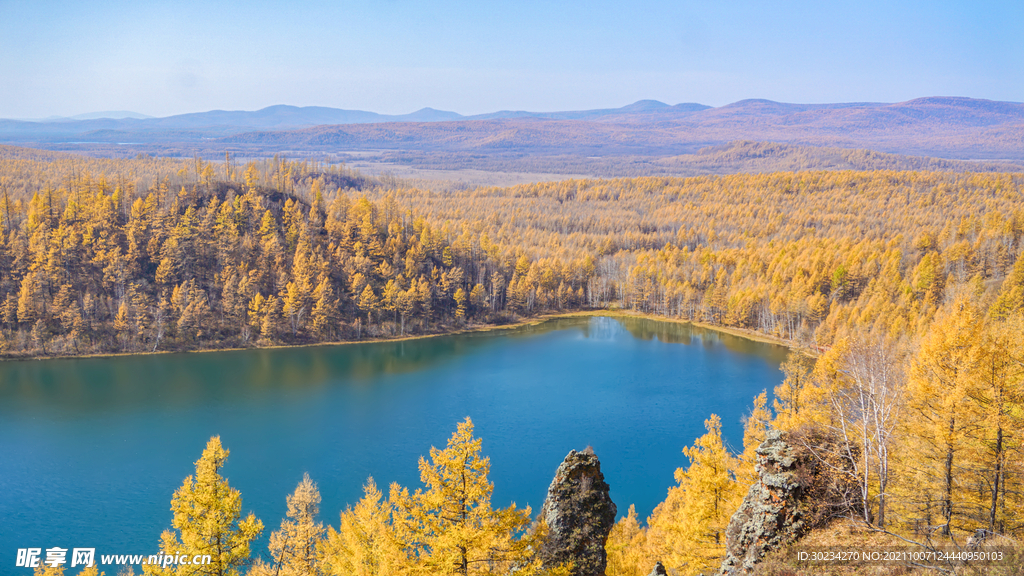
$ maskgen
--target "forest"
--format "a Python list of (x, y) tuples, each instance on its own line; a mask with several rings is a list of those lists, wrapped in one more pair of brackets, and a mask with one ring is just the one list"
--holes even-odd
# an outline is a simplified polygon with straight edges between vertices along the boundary
[[(141, 191), (132, 180), (71, 172), (69, 184), (24, 194), (24, 179), (32, 171), (7, 170), (3, 186), (5, 239), (2, 251), (5, 332), (1, 347), (10, 354), (50, 355), (171, 350), (327, 341), (447, 330), (476, 320), (505, 319), (511, 314), (578, 306), (592, 270), (584, 257), (544, 272), (524, 257), (483, 250), (463, 232), (456, 237), (448, 227), (435, 227), (387, 197), (375, 203), (340, 191), (363, 180), (336, 170), (302, 174), (316, 166), (276, 163), (262, 173), (253, 163), (217, 180), (212, 165), (198, 159), (193, 163), (142, 162), (142, 169), (173, 172)], [(173, 186), (189, 167), (200, 177), (195, 183)], [(297, 195), (296, 187), (305, 184), (307, 194)]]
[[(516, 149), (492, 151), (484, 154), (420, 150), (383, 151), (373, 154), (345, 155), (354, 160), (374, 160), (390, 166), (418, 169), (460, 170), (473, 169), (519, 173), (541, 173), (599, 177), (681, 176), (819, 170), (854, 170), (858, 171), (885, 170), (907, 171), (996, 172), (1019, 171), (1021, 164), (1007, 161), (970, 161), (884, 153), (871, 150), (736, 140), (719, 146), (707, 146), (688, 154), (661, 156), (635, 154), (588, 156), (577, 151), (546, 154), (524, 154)], [(106, 152), (117, 153), (113, 148)]]
[[(645, 576), (657, 560), (678, 575), (716, 570), (724, 550), (724, 529), (755, 475), (755, 450), (771, 428), (816, 448), (846, 489), (830, 496), (817, 528), (839, 520), (915, 543), (960, 542), (980, 529), (1017, 545), (1024, 529), (1024, 257), (1024, 174), (872, 171), (792, 172), (684, 178), (584, 179), (500, 188), (429, 190), (361, 176), (341, 165), (277, 158), (248, 162), (162, 159), (104, 160), (5, 149), (0, 166), (0, 350), (8, 357), (99, 354), (295, 344), (435, 333), (560, 311), (614, 309), (744, 330), (783, 341), (793, 348), (778, 388), (752, 400), (741, 451), (733, 453), (723, 445), (719, 417), (709, 414), (705, 434), (683, 450), (691, 464), (675, 472), (676, 485), (647, 520), (630, 511), (617, 523), (607, 543), (609, 576)], [(343, 514), (338, 530), (313, 522), (317, 499), (312, 480), (304, 480), (289, 500), (289, 516), (271, 538), (269, 559), (250, 566), (248, 545), (263, 524), (228, 510), (224, 527), (236, 539), (222, 573), (338, 574), (477, 574), (539, 571), (526, 552), (544, 529), (527, 530), (528, 511), (491, 508), (485, 462), (468, 421), (460, 425), (448, 446), (419, 463), (425, 489), (382, 492), (368, 481), (365, 499)], [(227, 451), (212, 439), (195, 472), (175, 495), (175, 528), (163, 537), (168, 550), (200, 549), (218, 535), (195, 533), (188, 513), (200, 479), (228, 489), (216, 472)], [(455, 529), (439, 524), (450, 497), (439, 488), (457, 449), (482, 481), (460, 501), (477, 515), (472, 525)], [(483, 553), (470, 563), (467, 549)]]

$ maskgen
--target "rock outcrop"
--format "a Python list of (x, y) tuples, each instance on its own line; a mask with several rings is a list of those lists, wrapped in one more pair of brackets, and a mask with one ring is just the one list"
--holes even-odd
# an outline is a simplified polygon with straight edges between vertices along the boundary
[(764, 442), (758, 448), (756, 470), (759, 478), (750, 488), (738, 511), (733, 515), (726, 531), (726, 554), (719, 571), (719, 575), (736, 575), (749, 573), (753, 567), (766, 553), (795, 541), (810, 528), (806, 518), (808, 511), (804, 500), (810, 478), (804, 473), (807, 463), (800, 452), (784, 440), (779, 432), (771, 431)]
[[(756, 449), (758, 479), (750, 488), (738, 511), (732, 517), (726, 531), (726, 554), (718, 574), (731, 576), (751, 573), (754, 565), (768, 553), (792, 543), (812, 529), (822, 527), (839, 517), (860, 517), (863, 512), (855, 495), (857, 488), (848, 452), (839, 438), (819, 429), (807, 428), (792, 432), (769, 431), (764, 442)], [(853, 458), (859, 457), (854, 450)]]
[(550, 486), (540, 514), (548, 529), (548, 537), (538, 553), (545, 567), (553, 567), (569, 561), (573, 564), (572, 575), (577, 576), (604, 576), (607, 561), (605, 543), (614, 524), (617, 510), (609, 495), (609, 486), (604, 480), (597, 457), (590, 448), (582, 452), (571, 451), (560, 465)]
[(663, 565), (659, 560), (652, 570), (652, 572), (647, 576), (668, 576), (667, 571)]

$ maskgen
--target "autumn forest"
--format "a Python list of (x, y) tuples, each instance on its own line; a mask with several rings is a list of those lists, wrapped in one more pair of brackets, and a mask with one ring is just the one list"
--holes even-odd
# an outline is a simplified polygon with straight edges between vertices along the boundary
[[(751, 400), (741, 452), (733, 453), (723, 444), (720, 418), (708, 414), (706, 433), (683, 451), (691, 464), (675, 472), (676, 485), (647, 520), (620, 502), (620, 517), (607, 543), (609, 576), (645, 576), (659, 559), (674, 575), (716, 571), (724, 552), (726, 526), (755, 478), (756, 449), (772, 429), (803, 439), (833, 471), (835, 489), (824, 495), (814, 529), (841, 520), (917, 543), (960, 541), (979, 530), (1014, 540), (1024, 535), (1024, 173), (841, 171), (782, 172), (684, 178), (582, 179), (498, 188), (422, 187), (399, 179), (364, 176), (337, 163), (267, 159), (95, 159), (3, 147), (0, 158), (0, 353), (9, 358), (198, 350), (409, 337), (518, 322), (539, 315), (599, 309), (701, 323), (780, 341), (792, 348), (781, 385)], [(420, 493), (395, 486), (387, 494), (368, 481), (365, 500), (344, 513), (338, 529), (316, 524), (316, 485), (307, 478), (288, 499), (290, 516), (270, 540), (270, 556), (250, 567), (248, 543), (262, 530), (262, 522), (242, 519), (229, 498), (203, 506), (223, 506), (228, 521), (217, 529), (239, 541), (238, 554), (221, 557), (224, 571), (245, 566), (250, 574), (398, 574), (571, 573), (571, 566), (541, 566), (529, 552), (545, 534), (523, 510), (491, 508), (486, 466), (469, 420), (458, 425), (447, 450), (435, 450), (419, 464), (425, 487)], [(184, 509), (203, 492), (195, 481), (228, 488), (216, 472), (227, 453), (215, 439), (176, 498), (175, 529), (164, 534), (166, 550), (197, 550), (207, 545)], [(444, 475), (471, 466), (475, 485), (453, 496)], [(475, 515), (452, 524), (442, 512), (454, 498)]]

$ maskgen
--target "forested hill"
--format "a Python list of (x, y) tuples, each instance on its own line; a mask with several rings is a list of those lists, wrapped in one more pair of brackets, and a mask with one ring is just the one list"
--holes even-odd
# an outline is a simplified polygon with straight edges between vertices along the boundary
[(850, 331), (871, 330), (898, 336), (921, 334), (941, 307), (962, 294), (1004, 316), (1024, 306), (1024, 263), (1019, 259), (1024, 228), (1021, 175), (896, 172), (807, 172), (725, 177), (582, 180), (524, 186), (440, 192), (388, 187), (335, 166), (275, 160), (246, 164), (145, 159), (84, 161), (70, 157), (50, 160), (1, 159), (0, 333), (6, 355), (182, 349), (308, 342), (447, 330), (474, 322), (502, 322), (539, 312), (617, 305), (644, 312), (751, 329), (806, 345), (826, 346)]

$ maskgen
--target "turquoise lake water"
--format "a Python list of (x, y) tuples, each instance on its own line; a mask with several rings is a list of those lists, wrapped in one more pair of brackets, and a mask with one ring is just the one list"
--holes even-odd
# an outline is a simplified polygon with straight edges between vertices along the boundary
[(267, 525), (258, 551), (266, 555), (267, 534), (278, 527), (286, 509), (285, 498), (308, 471), (322, 493), (321, 520), (337, 528), (340, 510), (362, 497), (362, 485), (371, 474), (382, 489), (392, 482), (419, 488), (417, 460), (433, 446), (443, 448), (459, 422), (469, 415), (491, 461), (494, 506), (540, 506), (555, 470), (570, 449), (595, 448), (621, 517), (631, 503), (646, 518), (674, 483), (673, 471), (688, 462), (680, 451), (704, 432), (703, 422), (712, 412), (721, 415), (726, 439), (737, 450), (742, 444), (741, 417), (750, 411), (754, 395), (781, 383), (785, 348), (679, 324), (628, 318), (569, 318), (513, 329), (396, 342), (281, 349), (37, 361), (0, 362), (0, 549), (4, 565), (13, 568), (17, 548), (95, 547), (98, 554), (156, 554), (159, 534), (171, 525), (170, 498), (193, 468), (210, 436), (218, 434), (231, 453), (223, 473), (243, 497), (243, 513), (251, 510)]

